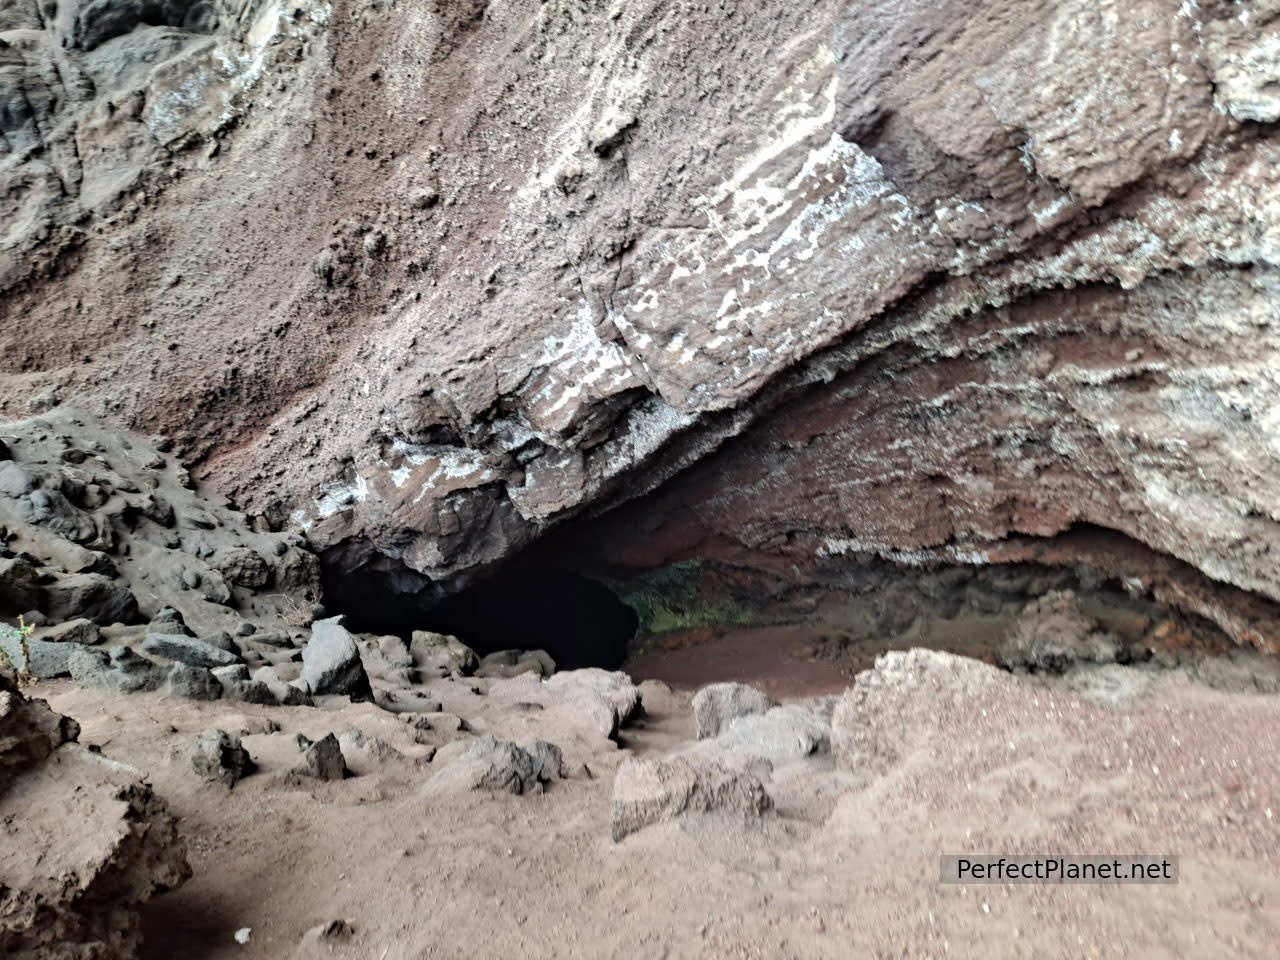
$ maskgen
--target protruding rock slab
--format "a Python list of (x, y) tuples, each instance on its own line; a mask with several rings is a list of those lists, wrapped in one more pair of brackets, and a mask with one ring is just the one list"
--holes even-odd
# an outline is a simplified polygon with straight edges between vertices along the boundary
[(142, 646), (145, 652), (195, 666), (209, 669), (235, 665), (240, 658), (228, 651), (199, 639), (180, 635), (150, 634), (145, 639)]

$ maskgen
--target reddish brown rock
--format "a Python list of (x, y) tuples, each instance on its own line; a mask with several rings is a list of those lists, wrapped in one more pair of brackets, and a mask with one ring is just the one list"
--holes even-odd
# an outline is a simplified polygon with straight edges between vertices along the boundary
[(419, 572), (423, 589), (514, 554), (558, 521), (652, 490), (696, 460), (707, 465), (670, 490), (668, 504), (722, 546), (776, 562), (853, 552), (978, 562), (1083, 528), (1116, 531), (1218, 583), (1280, 601), (1275, 355), (1280, 247), (1274, 5), (1214, 2), (816, 2), (428, 5), (399, 9), (312, 0), (287, 19), (264, 3), (150, 32), (118, 18), (106, 32), (67, 15), (45, 23), (29, 3), (1, 15), (0, 73), (27, 106), (5, 114), (0, 293), (0, 412), (15, 416), (65, 401), (174, 438), (203, 476), (274, 525), (303, 524), (334, 566)]

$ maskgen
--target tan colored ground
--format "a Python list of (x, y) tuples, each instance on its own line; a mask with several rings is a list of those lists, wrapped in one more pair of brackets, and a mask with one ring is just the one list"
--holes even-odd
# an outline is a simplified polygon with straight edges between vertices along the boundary
[[(541, 795), (423, 798), (432, 767), (412, 759), (428, 752), (403, 719), (370, 704), (311, 709), (179, 702), (148, 694), (122, 697), (46, 682), (36, 692), (83, 724), (82, 741), (145, 769), (183, 822), (196, 879), (148, 907), (149, 958), (274, 960), (295, 955), (306, 929), (343, 918), (357, 931), (349, 943), (298, 954), (396, 960), (529, 957), (635, 958), (984, 957), (1273, 957), (1280, 934), (1280, 698), (1217, 692), (1179, 678), (1108, 667), (1088, 682), (1093, 697), (1010, 682), (981, 697), (920, 695), (883, 721), (914, 747), (878, 777), (836, 773), (829, 755), (776, 769), (769, 788), (779, 808), (758, 825), (715, 816), (684, 818), (612, 843), (607, 830), (614, 769), (625, 755), (666, 753), (693, 735), (688, 693), (644, 683), (647, 717), (624, 732), (621, 749), (577, 734), (553, 714), (470, 693), (470, 681), (432, 681), (430, 693), (474, 726), (525, 742), (541, 734), (562, 744), (575, 773)], [(942, 886), (937, 881), (939, 853), (1035, 851), (1074, 853), (1173, 853), (1182, 856), (1178, 886)], [(341, 783), (290, 786), (278, 776), (299, 757), (287, 734), (350, 730), (381, 738), (405, 757), (347, 751), (355, 776)], [(187, 758), (190, 741), (202, 728), (265, 729), (267, 720), (281, 725), (281, 734), (244, 737), (262, 769), (230, 790), (197, 782)], [(253, 928), (247, 946), (232, 939), (241, 927)], [(435, 729), (423, 738), (438, 744), (452, 736)]]

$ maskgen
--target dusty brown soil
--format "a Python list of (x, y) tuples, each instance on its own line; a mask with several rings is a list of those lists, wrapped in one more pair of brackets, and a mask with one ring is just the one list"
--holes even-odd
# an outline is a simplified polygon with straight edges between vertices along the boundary
[(848, 687), (856, 670), (849, 663), (818, 659), (815, 652), (818, 635), (812, 627), (803, 624), (731, 629), (722, 632), (709, 629), (685, 631), (654, 639), (648, 648), (630, 658), (626, 670), (638, 681), (649, 679), (662, 681), (677, 689), (691, 691), (710, 682), (737, 681), (754, 686), (777, 698), (837, 693)]
[[(426, 799), (421, 788), (433, 771), (403, 720), (374, 705), (327, 704), (323, 710), (169, 701), (154, 695), (118, 696), (44, 682), (38, 692), (84, 725), (83, 740), (144, 769), (183, 821), (196, 878), (148, 908), (149, 958), (276, 958), (293, 956), (307, 929), (339, 917), (352, 923), (354, 939), (314, 954), (371, 958), (606, 957), (1270, 957), (1280, 932), (1280, 698), (1217, 692), (1185, 680), (1111, 667), (1079, 683), (1087, 694), (1012, 683), (981, 699), (916, 703), (912, 721), (925, 744), (876, 777), (836, 773), (828, 756), (796, 766), (773, 814), (754, 826), (708, 816), (668, 822), (614, 844), (607, 835), (613, 772), (624, 756), (667, 753), (692, 736), (689, 694), (645, 683), (646, 718), (624, 732), (621, 749), (573, 738), (536, 712), (500, 708), (463, 686), (431, 692), (474, 727), (523, 741), (546, 735), (563, 745), (574, 775), (536, 796), (482, 795)], [(1181, 856), (1181, 882), (1175, 886), (945, 886), (938, 883), (938, 855), (963, 852), (1172, 853)], [(285, 735), (353, 729), (383, 740), (405, 756), (347, 753), (356, 776), (338, 783), (290, 786), (279, 776), (297, 758)], [(230, 791), (196, 781), (186, 756), (192, 735), (205, 728), (265, 730), (270, 721), (282, 731), (243, 738), (261, 768)], [(232, 939), (241, 927), (253, 928), (247, 945)]]

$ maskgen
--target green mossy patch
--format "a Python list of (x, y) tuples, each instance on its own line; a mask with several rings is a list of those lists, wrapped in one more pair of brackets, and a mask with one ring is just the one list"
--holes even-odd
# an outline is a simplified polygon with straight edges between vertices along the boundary
[(636, 612), (638, 617), (637, 639), (710, 626), (741, 626), (756, 623), (757, 615), (723, 589), (703, 561), (693, 560), (675, 564), (652, 571), (637, 579), (611, 585), (624, 602)]

